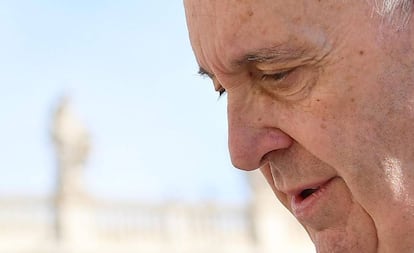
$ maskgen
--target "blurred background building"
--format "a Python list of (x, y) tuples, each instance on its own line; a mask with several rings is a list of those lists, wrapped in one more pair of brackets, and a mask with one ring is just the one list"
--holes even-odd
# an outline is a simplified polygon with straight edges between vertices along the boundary
[(71, 109), (68, 99), (64, 98), (60, 103), (54, 115), (51, 134), (56, 152), (56, 158), (58, 170), (56, 190), (52, 196), (36, 197), (28, 195), (20, 198), (12, 197), (0, 199), (0, 253), (121, 253), (125, 252), (156, 253), (224, 253), (237, 252), (241, 253), (312, 252), (313, 248), (303, 230), (281, 206), (276, 203), (275, 198), (261, 175), (254, 173), (249, 174), (248, 178), (252, 199), (242, 204), (211, 202), (190, 203), (171, 201), (158, 202), (138, 201), (125, 201), (97, 198), (90, 194), (84, 183), (84, 168), (92, 145), (88, 131)]

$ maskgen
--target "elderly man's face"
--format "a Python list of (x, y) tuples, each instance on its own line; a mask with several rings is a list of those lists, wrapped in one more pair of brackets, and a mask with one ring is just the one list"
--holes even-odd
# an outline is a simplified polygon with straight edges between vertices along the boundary
[(229, 132), (229, 145), (232, 161), (236, 167), (247, 170), (260, 168), (279, 199), (307, 229), (319, 252), (410, 252), (414, 252), (414, 184), (414, 136), (413, 125), (414, 115), (413, 50), (412, 25), (408, 24), (405, 32), (397, 32), (375, 13), (368, 1), (354, 0), (343, 1), (331, 0), (322, 1), (310, 0), (186, 0), (185, 5), (190, 37), (201, 71), (212, 77), (216, 91), (227, 91)]

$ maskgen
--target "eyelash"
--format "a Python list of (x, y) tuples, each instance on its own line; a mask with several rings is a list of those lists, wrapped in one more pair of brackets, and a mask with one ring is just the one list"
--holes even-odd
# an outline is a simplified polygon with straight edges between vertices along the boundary
[(222, 87), (220, 87), (217, 91), (219, 94), (218, 99), (219, 99), (224, 95), (226, 94), (226, 90)]

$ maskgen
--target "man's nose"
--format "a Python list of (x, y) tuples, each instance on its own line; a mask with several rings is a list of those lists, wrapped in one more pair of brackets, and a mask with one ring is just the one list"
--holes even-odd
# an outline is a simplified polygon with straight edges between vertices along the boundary
[[(258, 168), (264, 164), (267, 154), (277, 150), (289, 148), (293, 142), (293, 139), (287, 134), (281, 130), (275, 125), (268, 125), (269, 120), (265, 120), (266, 114), (261, 117), (260, 112), (249, 111), (249, 112), (235, 110), (229, 106), (228, 111), (229, 148), (232, 164), (237, 168), (245, 170), (253, 170)], [(269, 117), (272, 117), (270, 112)]]

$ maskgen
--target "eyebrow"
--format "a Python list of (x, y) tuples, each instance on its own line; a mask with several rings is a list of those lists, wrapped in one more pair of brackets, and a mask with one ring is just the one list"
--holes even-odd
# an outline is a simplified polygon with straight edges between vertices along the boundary
[(212, 79), (214, 76), (214, 75), (206, 70), (202, 67), (200, 65), (198, 72), (199, 75), (203, 77), (207, 77), (206, 76)]
[[(294, 49), (290, 47), (289, 48), (280, 46), (275, 46), (277, 47), (264, 48), (253, 51), (245, 54), (241, 57), (233, 61), (231, 65), (236, 67), (240, 67), (246, 65), (250, 63), (274, 63), (279, 62), (281, 63), (289, 61), (297, 60), (301, 58), (304, 58), (306, 51), (304, 48), (298, 48)], [(204, 77), (206, 76), (213, 79), (215, 75), (207, 71), (207, 70), (200, 66), (198, 72), (199, 75)]]
[(306, 50), (303, 48), (295, 48), (280, 46), (265, 48), (259, 49), (249, 53), (245, 54), (237, 60), (234, 61), (233, 65), (241, 66), (252, 62), (261, 63), (270, 63), (283, 62), (295, 60), (305, 57)]

